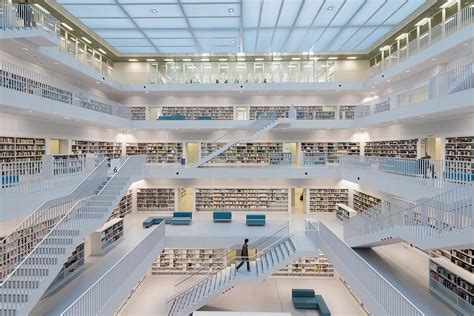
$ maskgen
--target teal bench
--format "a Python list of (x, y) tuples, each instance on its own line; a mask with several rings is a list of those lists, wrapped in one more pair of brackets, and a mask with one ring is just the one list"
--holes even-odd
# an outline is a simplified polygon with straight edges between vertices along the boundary
[(292, 289), (292, 300), (293, 304), (296, 309), (318, 309), (318, 303), (316, 299), (314, 290), (310, 289)]
[(232, 221), (232, 213), (229, 211), (214, 211), (213, 214), (213, 219), (215, 223), (227, 223)]
[(188, 225), (191, 223), (192, 217), (192, 212), (174, 212), (171, 220), (171, 224), (174, 225)]
[(165, 221), (165, 224), (170, 224), (172, 219), (172, 217), (170, 216), (151, 216), (153, 217), (149, 217), (143, 221), (143, 226), (144, 228), (148, 228), (154, 225), (160, 224), (163, 221)]
[(445, 171), (443, 174), (445, 179), (462, 181), (469, 182), (473, 182), (474, 180), (474, 173), (462, 173)]
[(160, 116), (159, 115), (158, 120), (186, 120), (186, 116), (184, 115), (166, 115), (164, 116)]
[(319, 314), (321, 316), (330, 316), (331, 314), (324, 300), (321, 295), (316, 295), (315, 298), (317, 302)]
[(266, 220), (266, 216), (263, 214), (247, 214), (246, 217), (246, 225), (249, 226), (265, 226)]

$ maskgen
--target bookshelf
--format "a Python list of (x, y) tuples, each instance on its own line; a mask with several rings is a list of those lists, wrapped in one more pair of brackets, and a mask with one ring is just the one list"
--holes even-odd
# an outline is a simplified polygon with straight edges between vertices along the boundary
[(175, 211), (175, 189), (171, 188), (137, 188), (137, 211)]
[(430, 291), (464, 315), (470, 315), (474, 314), (474, 286), (472, 282), (473, 278), (473, 273), (466, 270), (453, 263), (443, 255), (439, 256), (436, 255), (429, 258), (429, 270), (430, 277), (429, 279)]
[(36, 161), (41, 160), (43, 155), (45, 155), (45, 138), (30, 138), (18, 137), (0, 136), (0, 163), (14, 162), (19, 161)]
[(147, 108), (145, 107), (141, 107), (141, 106), (139, 107), (131, 107), (131, 119), (134, 120), (146, 120), (146, 116)]
[(406, 140), (377, 141), (367, 142), (365, 145), (364, 152), (365, 156), (389, 157), (400, 158), (417, 158), (417, 149), (418, 139), (408, 139)]
[(203, 116), (205, 117), (209, 117), (213, 120), (234, 120), (234, 106), (195, 106), (191, 107), (179, 106), (163, 106), (161, 115), (165, 116), (169, 116), (184, 115), (186, 118), (186, 120), (196, 120)]
[(126, 143), (126, 155), (146, 155), (147, 163), (166, 164), (171, 163), (178, 164), (183, 156), (183, 143)]
[[(474, 136), (466, 136), (462, 137), (454, 137), (446, 138), (445, 147), (445, 158), (447, 162), (447, 166), (446, 167), (447, 171), (453, 170), (453, 167), (450, 167), (450, 162), (460, 161), (467, 162), (465, 173), (474, 174)], [(456, 164), (455, 168), (458, 170), (460, 166)]]
[(390, 109), (390, 98), (387, 99), (381, 102), (375, 104), (374, 109), (374, 114), (380, 113), (382, 112), (389, 111)]
[[(233, 146), (207, 163), (217, 166), (218, 165), (241, 164), (254, 165), (265, 164), (269, 163), (268, 153), (283, 153), (283, 143), (262, 143), (239, 143)], [(205, 157), (225, 145), (225, 143), (201, 143), (201, 157)]]
[(337, 212), (337, 203), (348, 204), (348, 189), (309, 189), (309, 213), (318, 212)]
[(122, 218), (114, 218), (106, 223), (100, 228), (90, 235), (90, 239), (91, 253), (92, 256), (99, 256), (103, 254), (109, 250), (116, 245), (119, 240), (121, 240), (124, 234), (124, 223)]
[(364, 212), (368, 209), (373, 207), (381, 203), (381, 199), (380, 199), (376, 197), (356, 190), (354, 190), (353, 199), (353, 209), (358, 213)]
[(151, 271), (152, 275), (177, 275), (184, 274), (197, 268), (203, 268), (201, 272), (202, 274), (222, 269), (222, 267), (227, 261), (226, 255), (227, 251), (226, 249), (192, 249), (170, 248), (165, 248), (162, 252), (160, 256), (152, 265)]
[(354, 105), (341, 105), (343, 106), (339, 106), (339, 119), (342, 120), (352, 120), (355, 118), (355, 114), (356, 106)]
[(275, 113), (277, 119), (278, 118), (284, 118), (288, 116), (288, 114), (290, 106), (286, 106), (250, 106), (249, 111), (249, 116), (250, 120), (256, 120), (257, 118), (257, 114), (260, 113), (269, 113), (267, 112)]
[(73, 140), (72, 143), (72, 154), (103, 154), (109, 158), (120, 158), (122, 155), (122, 147), (121, 143), (117, 142), (92, 141), (91, 141)]
[(325, 277), (334, 277), (334, 267), (324, 255), (320, 255), (315, 257), (301, 257), (296, 260), (292, 263), (286, 266), (272, 275), (274, 276), (292, 276)]
[(64, 264), (62, 268), (45, 292), (43, 296), (44, 297), (48, 296), (55, 292), (58, 289), (62, 287), (79, 273), (84, 267), (85, 261), (84, 242), (83, 242), (77, 246), (71, 255)]
[(123, 218), (127, 215), (131, 213), (133, 208), (132, 201), (132, 192), (133, 191), (129, 190), (126, 195), (124, 195), (117, 206), (112, 212), (111, 217), (110, 215), (109, 221), (112, 219), (119, 218)]
[(360, 155), (360, 142), (302, 142), (300, 145), (300, 149), (302, 153), (315, 154), (322, 154), (326, 155), (327, 162), (331, 163), (338, 162), (338, 157), (341, 155)]
[(357, 211), (351, 208), (346, 205), (340, 203), (336, 204), (337, 207), (336, 216), (339, 220), (343, 222), (356, 215), (357, 215)]
[(226, 189), (222, 188), (216, 189), (209, 189), (196, 189), (196, 195), (195, 199), (196, 207), (196, 211), (213, 211), (218, 210), (241, 211), (256, 211), (261, 212), (265, 211), (288, 212), (289, 190), (287, 189), (238, 189), (230, 188)]

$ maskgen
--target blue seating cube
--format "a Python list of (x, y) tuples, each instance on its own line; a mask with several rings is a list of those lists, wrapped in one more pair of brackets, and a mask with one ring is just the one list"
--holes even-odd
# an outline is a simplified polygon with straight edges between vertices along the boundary
[(171, 220), (171, 224), (174, 225), (188, 225), (191, 223), (192, 217), (192, 212), (186, 212), (180, 211), (182, 212), (174, 212)]
[(265, 226), (266, 221), (266, 217), (265, 214), (247, 214), (246, 217), (246, 225), (249, 226)]
[(232, 221), (232, 213), (229, 211), (214, 211), (213, 214), (213, 219), (215, 223), (227, 223)]

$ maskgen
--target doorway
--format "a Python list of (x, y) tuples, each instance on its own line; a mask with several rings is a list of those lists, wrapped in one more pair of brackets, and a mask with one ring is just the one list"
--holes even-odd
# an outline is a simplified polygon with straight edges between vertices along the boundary
[(194, 192), (192, 188), (179, 188), (178, 199), (178, 211), (193, 211), (194, 207), (193, 203), (194, 199)]
[(433, 160), (440, 160), (441, 158), (441, 152), (442, 148), (441, 143), (441, 138), (426, 138), (424, 139), (425, 147), (425, 152), (421, 152), (423, 156), (426, 152)]
[(199, 143), (186, 143), (186, 156), (187, 164), (189, 165), (197, 162), (199, 158)]
[(283, 146), (283, 152), (287, 153), (291, 153), (292, 161), (292, 165), (296, 165), (298, 163), (297, 148), (297, 143), (284, 143)]
[(48, 149), (47, 153), (50, 155), (68, 155), (69, 153), (69, 143), (67, 139), (50, 139), (49, 142)]
[(237, 107), (236, 110), (236, 120), (247, 120), (247, 108), (245, 107)]
[(291, 191), (291, 197), (292, 195), (291, 201), (291, 205), (292, 213), (295, 214), (304, 214), (305, 212), (305, 189), (301, 188), (292, 188)]

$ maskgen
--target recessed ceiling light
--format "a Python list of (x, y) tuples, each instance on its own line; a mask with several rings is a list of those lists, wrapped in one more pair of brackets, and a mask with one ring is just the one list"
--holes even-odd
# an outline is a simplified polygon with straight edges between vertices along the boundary
[(436, 61), (436, 58), (432, 58), (431, 61)]
[(204, 62), (208, 62), (211, 60), (208, 58), (201, 58), (200, 60)]
[(219, 58), (218, 60), (224, 62), (229, 60), (226, 58)]
[(154, 8), (150, 10), (152, 11), (151, 12), (156, 15), (159, 13), (158, 9)]
[(411, 70), (406, 70), (406, 73), (409, 73), (410, 71)]
[(193, 60), (189, 58), (183, 58), (182, 61), (186, 62), (190, 62)]
[(70, 26), (67, 24), (63, 22), (61, 22), (62, 27), (63, 26), (70, 31), (71, 31), (75, 30)]
[(166, 58), (165, 57), (164, 61), (169, 62), (174, 62), (174, 59)]
[(25, 47), (21, 48), (25, 51), (28, 51), (29, 49)]
[(358, 58), (355, 56), (350, 56), (346, 58), (349, 60), (354, 60)]
[(457, 2), (456, 0), (448, 0), (448, 1), (439, 7), (442, 9), (447, 8), (451, 6)]
[(83, 40), (89, 44), (93, 43), (88, 39), (89, 38), (84, 37), (82, 37)]
[(68, 117), (64, 117), (64, 119), (68, 120), (70, 118)]
[(276, 61), (280, 61), (283, 59), (280, 57), (273, 57), (273, 60)]
[(392, 79), (387, 79), (387, 82), (390, 82), (391, 80)]
[(423, 118), (424, 118), (424, 115), (422, 115), (418, 117)]
[(235, 8), (230, 8), (228, 9), (229, 15), (233, 15), (235, 10), (233, 9)]
[(96, 84), (100, 84), (100, 82), (98, 81), (96, 81)]
[(107, 54), (107, 52), (100, 48), (97, 50), (103, 54)]
[(297, 61), (302, 59), (299, 57), (292, 57), (291, 60)]
[(333, 10), (334, 8), (334, 6), (330, 6), (326, 9), (329, 11)]
[(255, 61), (264, 61), (264, 58), (255, 58)]
[(27, 112), (31, 113), (34, 111), (30, 110)]
[(157, 59), (149, 58), (151, 59), (146, 59), (146, 61), (151, 62), (157, 61), (155, 60)]
[(236, 41), (234, 40), (231, 41), (232, 44), (236, 44)]
[(146, 94), (150, 93), (148, 92), (150, 91), (145, 91)]
[(329, 60), (336, 60), (339, 58), (337, 57), (328, 57)]
[(54, 62), (55, 65), (58, 65), (58, 62)]
[(399, 35), (396, 39), (396, 40), (400, 40), (408, 36), (408, 33), (403, 33)]
[(134, 58), (131, 58), (127, 60), (130, 62), (137, 62), (138, 60)]
[(247, 59), (243, 58), (237, 58), (237, 61), (244, 61)]

